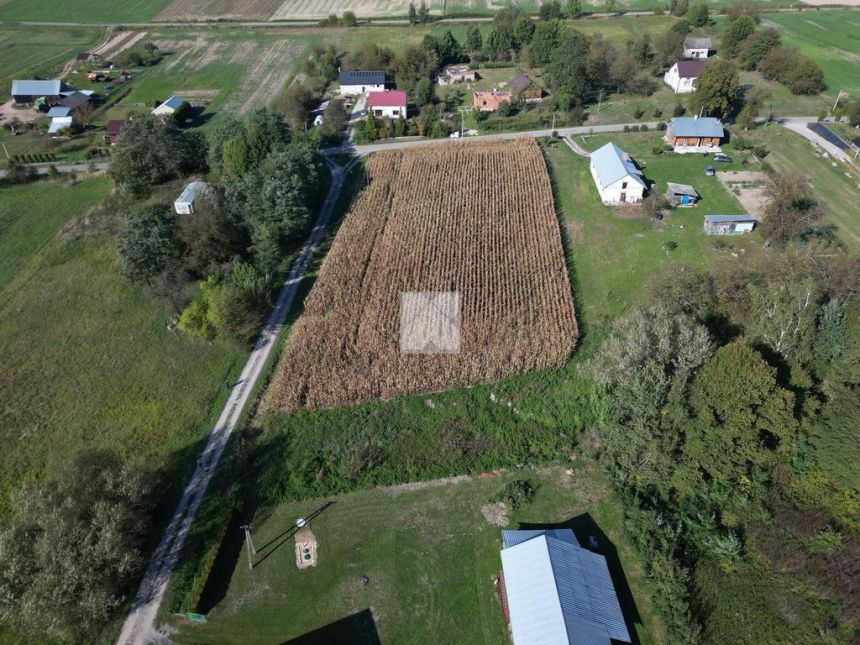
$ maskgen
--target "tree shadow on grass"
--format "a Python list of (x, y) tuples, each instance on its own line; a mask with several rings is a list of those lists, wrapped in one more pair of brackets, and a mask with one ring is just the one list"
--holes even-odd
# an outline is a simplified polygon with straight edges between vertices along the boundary
[(380, 645), (380, 640), (373, 615), (369, 608), (346, 617), (298, 637), (285, 641), (280, 645)]
[[(564, 522), (551, 524), (537, 523), (520, 523), (519, 528), (524, 530), (557, 529), (572, 529), (582, 547), (605, 557), (613, 584), (632, 643), (637, 645), (641, 642), (636, 629), (636, 625), (642, 625), (642, 619), (635, 602), (625, 574), (616, 548), (589, 513), (584, 513)], [(593, 549), (588, 545), (591, 537), (596, 539), (597, 546)]]

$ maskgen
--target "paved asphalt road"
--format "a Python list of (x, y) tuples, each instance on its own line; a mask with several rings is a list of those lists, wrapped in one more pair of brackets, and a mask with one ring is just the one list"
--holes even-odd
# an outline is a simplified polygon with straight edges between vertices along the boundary
[(216, 423), (211, 432), (197, 467), (187, 485), (171, 520), (148, 566), (117, 641), (121, 645), (142, 645), (160, 640), (155, 623), (161, 603), (185, 541), (209, 483), (231, 433), (237, 426), (244, 407), (248, 401), (290, 310), (299, 287), (312, 260), (331, 216), (350, 166), (338, 167), (332, 162), (327, 162), (332, 171), (332, 182), (327, 196), (312, 230), (290, 272), (257, 342)]

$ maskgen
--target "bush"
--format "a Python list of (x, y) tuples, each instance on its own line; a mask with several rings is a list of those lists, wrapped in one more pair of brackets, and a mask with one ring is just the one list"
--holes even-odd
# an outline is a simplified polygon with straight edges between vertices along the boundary
[(678, 117), (685, 115), (686, 109), (683, 104), (677, 103), (673, 109), (673, 116)]
[(661, 108), (655, 108), (653, 115), (654, 118), (661, 118), (663, 113)]
[(649, 128), (647, 124), (641, 124), (639, 127), (639, 128), (641, 132), (645, 132), (649, 131)]
[(665, 131), (667, 128), (667, 123), (660, 121), (657, 126), (657, 130), (661, 131)]
[(628, 133), (626, 132), (630, 132), (630, 126), (625, 124), (623, 127), (623, 132)]
[(496, 502), (504, 502), (511, 510), (516, 510), (522, 506), (533, 501), (537, 489), (534, 486), (529, 480), (515, 480), (505, 485), (496, 495), (491, 501)]
[(629, 130), (632, 132), (639, 132), (640, 130), (640, 126), (638, 125), (634, 125), (629, 128)]

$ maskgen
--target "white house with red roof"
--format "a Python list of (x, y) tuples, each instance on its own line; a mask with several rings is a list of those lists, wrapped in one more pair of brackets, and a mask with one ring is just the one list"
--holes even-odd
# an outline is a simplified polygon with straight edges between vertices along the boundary
[(407, 96), (404, 91), (396, 90), (385, 90), (383, 91), (371, 91), (368, 95), (368, 105), (373, 115), (377, 117), (384, 117), (395, 118), (406, 117), (407, 109)]

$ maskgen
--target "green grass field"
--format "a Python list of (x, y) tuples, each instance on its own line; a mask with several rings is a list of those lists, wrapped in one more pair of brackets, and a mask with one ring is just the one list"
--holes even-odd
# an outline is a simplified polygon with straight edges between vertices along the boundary
[(761, 141), (770, 151), (766, 161), (780, 172), (800, 171), (806, 175), (812, 183), (815, 198), (821, 203), (825, 211), (825, 221), (836, 225), (836, 235), (852, 250), (860, 249), (860, 220), (856, 206), (860, 203), (860, 172), (853, 168), (817, 153), (809, 142), (800, 136), (783, 128), (773, 125), (754, 131), (749, 138)]
[[(500, 567), (500, 532), (480, 512), (508, 480), (527, 478), (539, 487), (534, 501), (511, 514), (507, 527), (516, 527), (523, 523), (573, 523), (582, 542), (597, 529), (607, 537), (600, 542), (613, 565), (617, 588), (632, 590), (633, 605), (626, 603), (627, 617), (643, 644), (659, 642), (640, 562), (623, 535), (620, 507), (595, 465), (576, 464), (569, 474), (562, 467), (471, 480), (409, 490), (409, 486), (372, 490), (340, 496), (310, 524), (320, 547), (318, 566), (300, 572), (295, 565), (294, 541), (284, 534), (297, 517), (307, 516), (327, 500), (317, 499), (279, 506), (255, 524), (254, 535), (258, 565), (249, 573), (244, 551), (240, 553), (224, 600), (209, 615), (207, 625), (183, 624), (174, 640), (181, 643), (228, 643), (251, 639), (257, 643), (280, 643), (370, 608), (382, 643), (507, 643), (506, 629), (494, 580)], [(361, 642), (362, 632), (340, 632), (341, 641), (331, 637), (327, 642)], [(363, 575), (370, 579), (363, 587)]]
[[(85, 51), (101, 38), (102, 30), (95, 28), (73, 27), (47, 27), (28, 25), (0, 25), (0, 102), (8, 99), (12, 79), (25, 79), (37, 74), (46, 75), (59, 70), (63, 65), (80, 51)], [(0, 3), (0, 15), (9, 5)]]
[(171, 0), (133, 0), (132, 2), (118, 3), (112, 0), (67, 0), (61, 3), (54, 0), (8, 0), (0, 5), (0, 20), (17, 20), (102, 23), (110, 24), (123, 21), (138, 22), (150, 20), (160, 11), (170, 4)]
[(860, 98), (860, 25), (860, 11), (806, 11), (799, 13), (769, 14), (763, 17), (763, 24), (770, 24), (778, 27), (783, 41), (794, 46), (820, 64), (824, 70), (827, 87), (826, 94), (835, 96), (839, 90), (844, 90), (854, 98)]
[(109, 181), (95, 178), (70, 188), (44, 183), (0, 189), (0, 249), (4, 258), (0, 296), (0, 353), (3, 357), (0, 384), (6, 391), (0, 413), (0, 518), (8, 512), (8, 493), (27, 478), (38, 476), (54, 463), (85, 447), (113, 448), (126, 457), (143, 459), (163, 472), (169, 493), (187, 466), (194, 464), (193, 450), (208, 430), (215, 400), (223, 395), (223, 382), (245, 354), (234, 345), (198, 343), (166, 330), (167, 316), (162, 306), (120, 276), (113, 241), (98, 232), (106, 214), (95, 215), (81, 237), (61, 240), (54, 235), (67, 221), (81, 217), (107, 194)]

